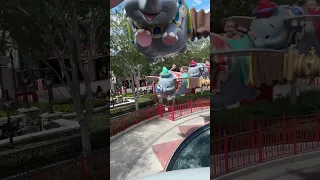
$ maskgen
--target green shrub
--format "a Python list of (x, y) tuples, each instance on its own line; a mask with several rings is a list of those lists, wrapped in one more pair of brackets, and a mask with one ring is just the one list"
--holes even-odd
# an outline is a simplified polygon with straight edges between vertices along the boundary
[[(110, 110), (110, 116), (111, 118), (114, 117), (124, 114), (135, 111), (135, 105), (133, 104), (131, 105), (115, 108)], [(154, 101), (153, 100), (150, 100), (146, 101), (139, 103), (139, 108), (141, 109), (154, 104)]]
[(281, 116), (285, 114), (289, 116), (298, 115), (312, 114), (313, 113), (320, 112), (320, 91), (306, 91), (299, 94), (297, 103), (294, 105), (290, 103), (290, 97), (288, 96), (279, 99), (272, 103), (264, 102), (259, 102), (251, 104), (242, 105), (239, 107), (234, 109), (221, 111), (217, 112), (211, 112), (211, 118), (213, 119), (212, 123), (225, 123), (235, 121), (240, 121), (253, 120), (273, 117), (277, 117)]
[[(78, 157), (82, 152), (81, 139), (80, 134), (76, 134), (69, 137), (66, 137), (61, 139), (57, 139), (45, 142), (41, 142), (43, 144), (33, 145), (30, 147), (26, 147), (22, 149), (16, 149), (1, 153), (0, 170), (0, 177), (4, 178), (19, 173), (27, 171), (33, 169), (41, 168), (50, 164)], [(109, 129), (104, 129), (103, 130), (97, 131), (91, 134), (91, 146), (93, 151), (104, 149), (110, 146), (106, 143), (108, 140)]]

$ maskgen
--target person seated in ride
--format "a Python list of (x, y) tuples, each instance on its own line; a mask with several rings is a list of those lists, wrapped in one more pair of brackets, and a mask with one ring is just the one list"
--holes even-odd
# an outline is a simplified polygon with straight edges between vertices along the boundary
[[(182, 66), (181, 68), (180, 66), (180, 71), (182, 79), (183, 78), (188, 78), (189, 76), (188, 71), (188, 67)], [(183, 82), (182, 84), (185, 84), (187, 88), (188, 86), (188, 79), (183, 79), (182, 83)]]
[(236, 25), (236, 23), (235, 22), (231, 20), (228, 20), (224, 22), (224, 31), (226, 32), (221, 34), (221, 35), (225, 40), (240, 39), (246, 34), (250, 37), (253, 38), (255, 37), (253, 32), (250, 31), (243, 27)]
[(180, 68), (181, 77), (189, 77), (187, 68), (183, 66), (181, 67)]
[(205, 65), (208, 69), (209, 74), (210, 72), (210, 62), (209, 61), (205, 61)]
[[(318, 6), (316, 1), (314, 0), (298, 0), (297, 5), (302, 8), (304, 12), (308, 15), (320, 15), (320, 7)], [(319, 21), (316, 21), (315, 20), (314, 25), (316, 29), (316, 33), (319, 40), (320, 38), (320, 21), (318, 20)]]
[(243, 36), (240, 34), (239, 34), (236, 28), (236, 24), (231, 20), (227, 20), (224, 24), (224, 32), (226, 33), (222, 33), (221, 36), (225, 39), (227, 40), (232, 39), (239, 39)]

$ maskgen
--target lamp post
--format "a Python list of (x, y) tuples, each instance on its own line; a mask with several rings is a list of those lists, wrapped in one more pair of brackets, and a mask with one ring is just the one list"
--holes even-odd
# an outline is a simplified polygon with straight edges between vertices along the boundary
[(48, 89), (49, 107), (49, 113), (53, 113), (52, 102), (52, 96), (53, 98), (52, 93), (53, 95), (52, 90), (52, 81), (53, 79), (47, 75), (46, 74), (45, 83), (47, 85)]
[(10, 111), (11, 111), (13, 106), (13, 102), (11, 98), (9, 99), (4, 99), (2, 98), (0, 102), (1, 108), (2, 109), (6, 111), (7, 117), (7, 124), (9, 139), (11, 148), (13, 149), (14, 147), (13, 139), (12, 126), (11, 122)]
[(24, 108), (30, 108), (29, 101), (28, 103), (27, 89), (27, 85), (29, 81), (28, 75), (27, 77), (26, 75), (21, 78), (21, 79), (24, 84), (23, 83), (24, 87), (24, 92), (23, 97), (24, 101), (25, 105), (24, 103)]

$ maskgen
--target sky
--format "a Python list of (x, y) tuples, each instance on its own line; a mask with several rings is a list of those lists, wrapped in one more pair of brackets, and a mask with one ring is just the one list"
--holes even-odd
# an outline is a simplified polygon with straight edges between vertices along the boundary
[[(185, 0), (188, 5), (190, 9), (194, 7), (197, 10), (203, 9), (206, 11), (204, 12), (209, 12), (210, 10), (210, 0)], [(111, 10), (115, 10), (116, 9), (124, 3), (121, 3), (121, 4)]]
[(210, 0), (185, 0), (191, 10), (192, 6), (193, 7), (197, 10), (204, 9), (206, 13), (207, 12), (210, 11)]

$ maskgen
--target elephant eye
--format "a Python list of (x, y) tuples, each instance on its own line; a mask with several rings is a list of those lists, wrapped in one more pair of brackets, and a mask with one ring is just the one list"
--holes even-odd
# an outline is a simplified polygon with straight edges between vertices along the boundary
[(275, 31), (275, 26), (271, 24), (270, 25)]

